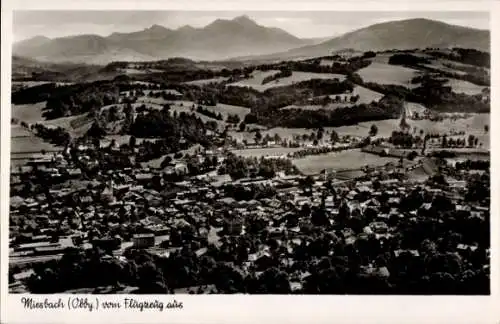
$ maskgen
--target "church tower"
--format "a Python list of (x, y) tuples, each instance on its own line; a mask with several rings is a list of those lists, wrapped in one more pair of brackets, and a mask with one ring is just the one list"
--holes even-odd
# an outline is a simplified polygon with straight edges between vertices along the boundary
[[(407, 112), (408, 108), (407, 106), (406, 95), (403, 99), (403, 102), (401, 108), (401, 118), (399, 126), (401, 131), (404, 132), (410, 131), (411, 127), (406, 120), (407, 118)], [(410, 89), (409, 86), (409, 81), (408, 84), (408, 89)]]
[(411, 128), (409, 124), (408, 124), (406, 120), (407, 116), (406, 112), (407, 110), (406, 104), (407, 103), (403, 102), (401, 112), (401, 118), (399, 128), (400, 126), (401, 131), (405, 132), (407, 131)]

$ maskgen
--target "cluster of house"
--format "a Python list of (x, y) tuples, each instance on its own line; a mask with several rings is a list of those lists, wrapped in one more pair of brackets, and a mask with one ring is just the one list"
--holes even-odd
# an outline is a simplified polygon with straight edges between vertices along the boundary
[[(195, 252), (198, 257), (206, 254), (209, 246), (220, 248), (229, 245), (238, 237), (249, 235), (249, 228), (256, 222), (263, 223), (270, 237), (275, 239), (284, 252), (279, 256), (285, 268), (293, 264), (294, 249), (311, 242), (301, 229), (310, 225), (311, 216), (300, 216), (297, 223), (290, 224), (290, 217), (304, 206), (322, 206), (331, 225), (335, 224), (341, 206), (347, 206), (350, 212), (362, 214), (368, 207), (377, 211), (377, 217), (358, 234), (347, 228), (341, 232), (346, 244), (353, 244), (364, 235), (374, 235), (378, 239), (390, 239), (399, 228), (389, 226), (389, 219), (394, 216), (411, 221), (416, 219), (418, 209), (407, 214), (399, 210), (400, 200), (415, 188), (415, 184), (405, 180), (391, 179), (380, 181), (380, 188), (375, 188), (374, 181), (379, 179), (381, 172), (372, 173), (362, 181), (356, 179), (332, 181), (337, 193), (333, 195), (326, 190), (327, 180), (323, 175), (318, 175), (311, 187), (306, 190), (300, 183), (301, 176), (286, 176), (279, 173), (275, 179), (242, 179), (238, 181), (231, 181), (230, 177), (212, 176), (185, 177), (183, 181), (172, 183), (161, 180), (163, 175), (183, 165), (178, 160), (164, 169), (135, 169), (111, 170), (95, 177), (90, 181), (84, 180), (80, 169), (72, 166), (60, 155), (50, 159), (35, 160), (19, 170), (19, 174), (13, 173), (14, 180), (11, 185), (21, 190), (25, 185), (22, 175), (35, 169), (42, 170), (55, 177), (65, 177), (65, 182), (53, 185), (47, 191), (36, 193), (26, 192), (10, 198), (10, 253), (11, 263), (36, 262), (60, 257), (67, 247), (76, 246), (86, 248), (99, 247), (106, 251), (113, 251), (111, 257), (120, 257), (128, 247), (137, 247), (166, 257), (186, 244), (194, 237), (203, 238), (208, 246), (201, 246)], [(254, 271), (258, 274), (275, 258), (275, 248), (264, 242), (248, 250), (248, 258), (238, 269), (243, 272)], [(273, 188), (277, 193), (272, 197), (247, 200), (238, 200), (223, 186), (230, 183), (248, 189), (256, 186)], [(489, 207), (466, 205), (462, 199), (466, 183), (458, 181), (446, 193), (458, 209), (467, 210), (478, 217), (488, 217)], [(308, 273), (294, 273), (293, 289), (300, 290)], [(381, 212), (379, 198), (383, 193), (388, 196), (389, 212)], [(423, 186), (422, 190), (434, 194), (443, 193), (442, 189)], [(159, 176), (162, 190), (152, 186), (155, 176)], [(387, 275), (387, 269), (370, 269)], [(420, 209), (432, 208), (429, 202)]]

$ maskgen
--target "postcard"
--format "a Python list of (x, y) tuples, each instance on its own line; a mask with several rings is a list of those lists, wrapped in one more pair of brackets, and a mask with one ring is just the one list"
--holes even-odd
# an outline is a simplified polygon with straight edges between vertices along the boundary
[(440, 1), (417, 3), (386, 1), (349, 3), (263, 2), (225, 2), (143, 3), (108, 1), (84, 4), (24, 2), (4, 4), (2, 11), (2, 141), (1, 187), (2, 229), (2, 323), (96, 322), (221, 323), (276, 322), (375, 323), (499, 323), (498, 296), (498, 202), (498, 183), (494, 121), (495, 58), (499, 6), (490, 2)]

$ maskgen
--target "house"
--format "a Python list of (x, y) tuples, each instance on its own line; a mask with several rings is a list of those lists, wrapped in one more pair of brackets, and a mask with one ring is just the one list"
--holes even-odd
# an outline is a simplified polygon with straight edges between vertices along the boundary
[(141, 249), (152, 247), (155, 245), (155, 238), (154, 234), (149, 233), (147, 234), (137, 234), (133, 235), (132, 239), (133, 243), (133, 246), (137, 248), (143, 248)]
[(165, 92), (167, 97), (174, 100), (178, 100), (182, 99), (183, 95), (183, 94), (178, 91), (174, 89), (167, 89), (163, 91)]
[(400, 250), (395, 250), (394, 253), (395, 256), (398, 257), (403, 253), (408, 253), (412, 255), (413, 256), (418, 257), (420, 255), (418, 251), (419, 250), (408, 250), (398, 249)]
[(152, 173), (139, 173), (135, 175), (136, 180), (141, 183), (144, 184), (149, 183), (152, 181), (153, 175)]
[(186, 163), (182, 162), (179, 162), (175, 164), (174, 167), (175, 172), (179, 174), (187, 174), (188, 172), (188, 168)]
[(121, 240), (117, 238), (106, 237), (104, 238), (94, 239), (92, 242), (92, 247), (97, 247), (105, 251), (113, 250), (117, 250), (120, 248), (121, 244)]

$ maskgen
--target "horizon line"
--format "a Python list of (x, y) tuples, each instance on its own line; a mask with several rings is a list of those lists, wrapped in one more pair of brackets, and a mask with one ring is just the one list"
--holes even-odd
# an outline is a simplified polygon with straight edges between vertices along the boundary
[(371, 24), (336, 34), (333, 34), (329, 36), (311, 37), (300, 37), (289, 31), (279, 27), (259, 24), (247, 14), (243, 14), (230, 19), (226, 19), (218, 18), (203, 26), (199, 27), (195, 27), (189, 24), (183, 25), (176, 28), (170, 28), (158, 23), (154, 23), (148, 27), (129, 32), (114, 31), (106, 34), (90, 33), (72, 34), (64, 36), (50, 37), (40, 34), (30, 37), (14, 41), (13, 44), (38, 38), (45, 38), (49, 40), (61, 39), (82, 36), (96, 36), (104, 38), (108, 38), (115, 34), (129, 34), (146, 31), (156, 26), (163, 28), (170, 31), (177, 31), (184, 28), (191, 28), (195, 30), (201, 30), (209, 26), (218, 21), (224, 21), (228, 22), (243, 18), (246, 18), (258, 26), (268, 28), (277, 28), (299, 39), (305, 40), (306, 39), (329, 39), (341, 36), (346, 34), (352, 32), (373, 26), (393, 22), (400, 21), (425, 20), (439, 22), (444, 24), (477, 30), (491, 32), (490, 28), (485, 29), (457, 24), (452, 24), (439, 19), (433, 19), (422, 17), (392, 19), (385, 21)]

